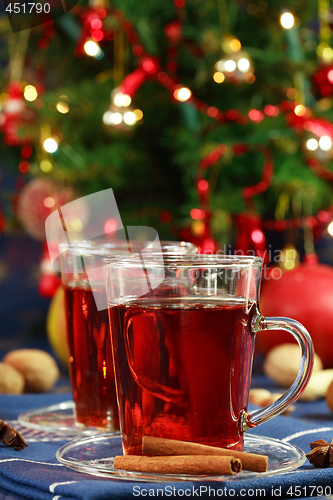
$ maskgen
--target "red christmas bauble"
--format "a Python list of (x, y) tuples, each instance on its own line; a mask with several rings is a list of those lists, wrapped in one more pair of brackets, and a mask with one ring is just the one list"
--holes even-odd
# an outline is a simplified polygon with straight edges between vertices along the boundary
[(313, 82), (321, 97), (328, 97), (332, 95), (333, 91), (333, 64), (325, 65), (321, 65), (313, 76), (312, 78)]
[(51, 180), (42, 178), (34, 178), (27, 183), (20, 192), (16, 208), (17, 215), (26, 233), (33, 238), (43, 242), (45, 238), (45, 220), (54, 210), (71, 201), (74, 199), (74, 192), (72, 188), (60, 186)]
[(42, 298), (52, 298), (59, 287), (61, 283), (61, 279), (58, 275), (52, 274), (47, 274), (41, 276), (38, 283), (38, 292)]
[[(283, 273), (279, 279), (270, 279), (263, 285), (260, 302), (260, 308), (263, 316), (283, 316), (297, 320), (308, 330), (313, 340), (315, 352), (320, 356), (325, 368), (333, 367), (333, 268), (327, 265), (320, 264), (316, 258), (309, 258), (293, 270)], [(293, 338), (289, 333), (281, 331), (258, 332), (256, 341), (258, 350), (264, 354), (277, 345), (292, 342)]]
[(178, 21), (174, 21), (164, 27), (164, 31), (166, 35), (170, 42), (174, 43), (178, 43), (181, 41), (182, 35), (182, 27), (180, 22)]

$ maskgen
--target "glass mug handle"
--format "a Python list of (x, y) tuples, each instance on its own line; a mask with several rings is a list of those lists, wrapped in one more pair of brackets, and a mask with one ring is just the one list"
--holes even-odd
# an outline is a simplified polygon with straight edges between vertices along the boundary
[(296, 401), (302, 393), (306, 386), (311, 376), (314, 358), (314, 350), (312, 340), (309, 333), (302, 324), (295, 320), (289, 318), (279, 317), (270, 317), (266, 318), (260, 315), (253, 319), (252, 330), (255, 333), (259, 331), (272, 330), (283, 330), (289, 332), (296, 338), (301, 350), (301, 357), (300, 366), (295, 380), (287, 392), (277, 400), (268, 406), (250, 413), (245, 411), (242, 416), (241, 427), (242, 431), (244, 432), (263, 423), (280, 414)]

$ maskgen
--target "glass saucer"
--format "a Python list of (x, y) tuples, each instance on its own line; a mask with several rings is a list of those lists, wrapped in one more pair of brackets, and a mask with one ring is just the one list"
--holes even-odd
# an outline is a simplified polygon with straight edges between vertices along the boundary
[[(75, 425), (74, 414), (74, 401), (66, 401), (61, 403), (49, 406), (37, 408), (23, 413), (19, 415), (18, 420), (19, 424), (25, 427), (37, 430), (63, 434), (75, 436), (78, 435), (95, 435), (100, 433), (105, 433), (105, 429), (99, 431), (98, 429), (94, 428), (81, 429)], [(120, 432), (115, 432), (114, 434), (119, 436)]]
[(252, 435), (245, 435), (244, 440), (244, 451), (266, 455), (269, 457), (267, 473), (260, 473), (243, 471), (235, 475), (214, 476), (175, 474), (163, 474), (125, 471), (112, 468), (115, 455), (123, 455), (120, 436), (108, 434), (100, 434), (95, 436), (77, 439), (61, 447), (56, 454), (57, 460), (64, 465), (76, 471), (101, 477), (135, 481), (157, 482), (188, 481), (236, 481), (254, 478), (271, 476), (291, 471), (303, 465), (306, 459), (305, 453), (299, 448), (287, 443), (267, 437)]

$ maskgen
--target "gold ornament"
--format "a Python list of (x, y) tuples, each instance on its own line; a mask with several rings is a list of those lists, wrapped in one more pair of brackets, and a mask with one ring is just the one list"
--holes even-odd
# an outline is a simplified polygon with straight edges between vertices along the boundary
[[(241, 50), (230, 54), (227, 54), (215, 64), (215, 68), (218, 75), (214, 74), (213, 79), (219, 83), (225, 80), (220, 76), (224, 74), (224, 78), (236, 83), (245, 81), (247, 83), (253, 83), (255, 79), (253, 72), (254, 72), (254, 68), (252, 60), (247, 52)], [(218, 76), (221, 81), (216, 80)]]
[(311, 132), (307, 132), (304, 137), (304, 148), (307, 155), (314, 158), (320, 162), (324, 162), (329, 160), (333, 158), (333, 141), (331, 135), (325, 135), (319, 136)]
[(143, 117), (142, 111), (138, 109), (134, 109), (130, 106), (131, 104), (131, 98), (129, 95), (122, 93), (119, 89), (115, 89), (112, 95), (112, 101), (108, 109), (103, 116), (103, 123), (108, 126), (112, 126), (118, 129), (128, 130), (136, 124), (136, 123), (141, 121)]

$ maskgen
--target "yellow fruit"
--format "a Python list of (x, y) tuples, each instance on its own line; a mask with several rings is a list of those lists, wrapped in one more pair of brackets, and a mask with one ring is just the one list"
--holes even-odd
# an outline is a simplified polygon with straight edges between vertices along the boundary
[(66, 323), (64, 299), (64, 291), (62, 286), (60, 286), (52, 299), (48, 310), (46, 327), (47, 331), (47, 336), (52, 349), (59, 361), (66, 367), (68, 366), (68, 352), (66, 332)]

